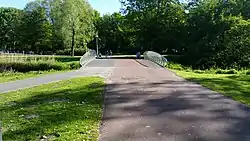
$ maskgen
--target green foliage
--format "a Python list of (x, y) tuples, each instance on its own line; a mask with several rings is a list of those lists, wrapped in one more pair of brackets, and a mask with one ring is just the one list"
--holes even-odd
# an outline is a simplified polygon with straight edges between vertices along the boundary
[(173, 62), (168, 62), (166, 67), (170, 69), (177, 70), (184, 70), (184, 68), (181, 64), (171, 63)]
[[(81, 56), (85, 51), (87, 46), (92, 49), (96, 49), (96, 40), (99, 41), (100, 53), (105, 54), (107, 50), (111, 50), (115, 54), (134, 54), (139, 51), (142, 52), (151, 50), (163, 54), (173, 54), (167, 57), (170, 61), (184, 65), (191, 66), (193, 69), (204, 70), (212, 68), (231, 69), (250, 68), (250, 25), (249, 16), (250, 2), (245, 0), (229, 0), (225, 1), (219, 0), (190, 0), (189, 3), (177, 0), (120, 0), (122, 5), (121, 13), (108, 14), (101, 17), (99, 13), (92, 8), (86, 0), (69, 0), (65, 1), (57, 0), (36, 0), (29, 3), (23, 10), (19, 10), (12, 8), (1, 8), (0, 11), (0, 40), (1, 50), (33, 52), (37, 54), (48, 54), (77, 55)], [(99, 37), (97, 40), (93, 37), (98, 33)], [(182, 57), (174, 57), (176, 55)]]
[(56, 56), (55, 59), (56, 61), (61, 62), (66, 62), (79, 61), (81, 57), (76, 57), (62, 56)]
[(81, 68), (80, 67), (79, 61), (73, 62), (64, 63), (60, 62), (53, 62), (45, 61), (47, 62), (39, 61), (35, 62), (31, 61), (33, 62), (0, 62), (0, 70), (1, 72), (6, 71), (24, 72), (36, 71), (40, 71), (57, 70), (68, 70)]
[(216, 74), (238, 74), (238, 71), (234, 69), (226, 70), (222, 70), (220, 69), (216, 71)]
[(201, 74), (206, 73), (206, 71), (202, 70), (195, 70), (192, 72)]
[(178, 63), (168, 62), (167, 66), (166, 66), (168, 69), (180, 71), (193, 72), (199, 74), (243, 74), (247, 73), (247, 70), (241, 69), (243, 70), (229, 69), (216, 69), (212, 68), (205, 70), (193, 69), (190, 67), (179, 64)]
[(184, 65), (190, 65), (194, 69), (201, 69), (203, 70), (213, 68), (231, 69), (234, 68), (236, 69), (249, 67), (249, 45), (248, 41), (249, 33), (248, 18), (247, 9), (250, 5), (250, 3), (236, 0), (225, 1), (223, 2), (219, 0), (208, 0), (194, 1), (188, 4), (180, 2), (176, 0), (163, 0), (159, 1), (139, 0), (132, 1), (130, 0), (121, 0), (123, 7), (123, 16), (117, 16), (117, 14), (110, 15), (106, 15), (99, 20), (98, 30), (102, 38), (103, 50), (111, 49), (114, 52), (129, 52), (129, 54), (133, 54), (138, 51), (144, 52), (145, 51), (152, 50), (164, 54), (175, 54), (183, 57), (174, 57), (170, 56), (166, 57), (173, 62), (180, 63)]
[(20, 10), (12, 8), (0, 8), (0, 50), (14, 52), (28, 52), (32, 51), (36, 54), (52, 54), (59, 50), (71, 50), (70, 54), (74, 56), (74, 48), (86, 48), (87, 43), (92, 40), (96, 30), (94, 24), (97, 15), (95, 10), (90, 6), (86, 0), (69, 0), (65, 1), (57, 0), (35, 0), (30, 2), (29, 2), (23, 10)]
[(22, 38), (22, 44), (23, 42), (22, 49), (25, 51), (30, 51), (32, 50), (33, 52), (38, 54), (43, 52), (44, 51), (52, 51), (52, 39), (53, 33), (52, 28), (53, 28), (51, 23), (47, 20), (46, 9), (40, 5), (40, 2), (36, 1), (31, 1), (33, 2), (28, 3), (25, 8), (24, 7), (23, 13), (21, 16), (21, 20), (22, 20), (20, 29)]
[(92, 39), (95, 34), (95, 29), (94, 25), (95, 19), (96, 14), (92, 8), (86, 0), (66, 0), (68, 1), (54, 0), (56, 1), (51, 1), (53, 10), (52, 11), (52, 16), (55, 20), (55, 26), (58, 32), (60, 33), (65, 45), (70, 46), (71, 50), (71, 55), (74, 56), (74, 52), (75, 46), (85, 46), (86, 48), (86, 43), (88, 43)]
[(0, 7), (0, 44), (0, 50), (9, 50), (13, 51), (17, 50), (18, 45), (20, 45), (20, 39), (18, 35), (18, 30), (20, 22), (20, 15), (22, 12), (23, 11), (13, 8), (2, 8)]
[(241, 68), (250, 67), (250, 20), (239, 20), (237, 24), (233, 25), (230, 30), (229, 30), (225, 33), (225, 37), (224, 41), (223, 48), (220, 52), (217, 53), (216, 57), (218, 66), (225, 68)]
[[(80, 48), (76, 48), (78, 49), (74, 49), (74, 55), (77, 56), (82, 56), (86, 53), (86, 49)], [(71, 49), (63, 49), (65, 50), (60, 50), (56, 51), (56, 54), (59, 55), (71, 55)]]
[(247, 71), (246, 74), (249, 75), (250, 75), (250, 71)]

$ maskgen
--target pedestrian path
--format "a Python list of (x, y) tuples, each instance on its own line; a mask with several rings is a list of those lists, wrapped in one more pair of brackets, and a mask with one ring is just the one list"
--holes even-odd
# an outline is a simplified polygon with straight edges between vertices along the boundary
[(120, 60), (115, 63), (116, 67), (107, 82), (107, 87), (105, 95), (105, 105), (101, 132), (100, 141), (250, 141), (250, 110), (245, 106), (199, 85), (187, 81), (177, 76), (173, 73), (163, 68), (156, 68), (144, 67), (134, 60)]
[(80, 70), (68, 72), (59, 73), (55, 74), (51, 74), (38, 77), (15, 81), (13, 82), (4, 83), (0, 83), (0, 94), (3, 93), (5, 93), (11, 91), (27, 88), (33, 87), (39, 85), (45, 84), (62, 80), (71, 79), (71, 78), (87, 76), (98, 76), (106, 78), (110, 75), (113, 69), (114, 68), (106, 67), (105, 68), (99, 67), (101, 68), (96, 67), (94, 68), (81, 68)]

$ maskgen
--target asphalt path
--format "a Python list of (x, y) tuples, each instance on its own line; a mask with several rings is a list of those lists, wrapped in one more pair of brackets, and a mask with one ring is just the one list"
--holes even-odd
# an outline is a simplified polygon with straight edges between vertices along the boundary
[(103, 68), (111, 67), (115, 67), (115, 64), (116, 60), (114, 59), (96, 59), (92, 61), (85, 66), (86, 67), (105, 67)]
[(244, 105), (234, 101), (215, 92), (194, 83), (189, 82), (175, 75), (174, 73), (159, 67), (142, 67), (142, 65), (134, 60), (118, 60), (112, 74), (107, 81), (107, 86), (105, 94), (105, 105), (101, 129), (100, 141), (250, 141), (250, 109)]
[[(8, 91), (13, 91), (21, 89), (28, 88), (40, 85), (58, 81), (65, 80), (78, 77), (91, 76), (97, 76), (107, 78), (112, 72), (113, 68), (107, 67), (84, 67), (86, 68), (81, 68), (80, 70), (68, 72), (59, 73), (46, 75), (38, 77), (21, 80), (10, 82), (4, 83), (0, 83), (0, 94), (3, 93), (10, 92)], [(107, 61), (108, 63), (106, 64), (109, 64), (109, 61)]]

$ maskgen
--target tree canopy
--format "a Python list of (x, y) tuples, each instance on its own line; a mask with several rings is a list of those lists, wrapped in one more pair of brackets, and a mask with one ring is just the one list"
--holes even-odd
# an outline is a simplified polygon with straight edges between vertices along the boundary
[[(120, 0), (122, 4), (121, 13), (119, 18), (114, 18), (118, 13), (103, 16), (100, 20), (102, 24), (99, 24), (98, 31), (100, 33), (101, 39), (104, 39), (107, 47), (118, 48), (121, 53), (128, 51), (133, 54), (139, 51), (143, 52), (149, 50), (155, 51), (162, 54), (177, 54), (183, 56), (181, 60), (178, 61), (183, 64), (190, 65), (196, 68), (205, 69), (213, 67), (228, 68), (235, 68), (250, 67), (250, 53), (249, 55), (250, 48), (248, 40), (249, 36), (249, 10), (250, 2), (243, 0), (191, 0), (187, 1), (171, 0)], [(113, 45), (109, 45), (111, 41)], [(112, 27), (112, 30), (108, 27)]]
[(205, 69), (213, 67), (228, 68), (241, 68), (250, 67), (250, 31), (249, 33), (250, 25), (250, 2), (246, 0), (120, 0), (122, 5), (119, 13), (107, 14), (102, 16), (95, 10), (90, 5), (86, 0), (38, 0), (30, 2), (23, 10), (12, 8), (0, 8), (0, 38), (1, 50), (16, 51), (31, 51), (44, 54), (61, 52), (65, 50), (72, 55), (79, 49), (85, 50), (86, 47), (95, 49), (95, 37), (98, 32), (101, 54), (109, 50), (116, 54), (134, 54), (139, 51), (142, 52), (150, 50), (163, 54), (173, 54), (183, 56), (177, 61), (183, 64), (190, 65), (196, 68)]
[(96, 31), (94, 24), (95, 20), (95, 11), (86, 0), (68, 0), (64, 1), (58, 0), (36, 0), (28, 3), (23, 10), (12, 8), (0, 8), (0, 15), (1, 29), (1, 50), (10, 51), (22, 52), (23, 51), (27, 52), (32, 51), (35, 53), (41, 53), (46, 54), (55, 52), (58, 50), (71, 49), (71, 55), (74, 55), (74, 48), (80, 48), (85, 49), (87, 43), (91, 41), (95, 35)]

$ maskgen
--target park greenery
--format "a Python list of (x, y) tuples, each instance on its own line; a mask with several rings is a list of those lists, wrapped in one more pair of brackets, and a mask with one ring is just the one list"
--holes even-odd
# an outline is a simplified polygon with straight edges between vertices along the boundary
[[(24, 9), (9, 8), (5, 7), (0, 8), (0, 83), (34, 77), (56, 72), (78, 69), (80, 57), (57, 56), (61, 55), (82, 56), (88, 49), (95, 49), (97, 40), (99, 40), (99, 50), (103, 55), (109, 49), (115, 54), (129, 55), (151, 50), (165, 55), (169, 62), (166, 67), (188, 80), (197, 82), (207, 87), (248, 105), (250, 105), (249, 91), (250, 71), (250, 1), (244, 0), (120, 0), (122, 6), (120, 12), (109, 14), (101, 15), (91, 7), (87, 0), (33, 0), (26, 5)], [(103, 78), (91, 77), (67, 80), (3, 94), (0, 100), (0, 115), (0, 119), (3, 123), (3, 140), (97, 140), (102, 108), (102, 93), (104, 89)]]
[[(53, 54), (58, 52), (58, 54), (69, 53), (73, 56), (75, 52), (82, 56), (84, 53), (85, 48), (87, 43), (94, 37), (95, 31), (94, 23), (97, 12), (91, 7), (87, 1), (83, 0), (69, 0), (65, 1), (57, 0), (36, 0), (28, 3), (23, 10), (12, 8), (0, 8), (0, 23), (1, 27), (0, 32), (0, 49), (6, 52), (23, 52), (28, 53), (32, 52), (36, 54)], [(73, 51), (76, 47), (76, 51)]]
[(102, 104), (103, 102), (101, 93), (104, 91), (104, 79), (97, 77), (85, 77), (83, 78), (78, 78), (52, 83), (31, 88), (7, 93), (2, 95), (0, 101), (0, 115), (5, 115), (0, 117), (1, 123), (2, 121), (3, 140), (56, 140), (60, 141), (71, 140), (89, 140), (93, 141), (98, 140), (100, 122), (102, 114)]
[(40, 74), (40, 71), (59, 71), (72, 70), (79, 69), (81, 66), (79, 62), (80, 58), (80, 57), (59, 56), (55, 56), (27, 55), (15, 55), (17, 56), (9, 55), (0, 55), (0, 72), (20, 72), (24, 73), (32, 71), (37, 71), (38, 74)]
[(38, 55), (26, 55), (18, 54), (14, 55), (4, 54), (5, 55), (0, 55), (0, 83), (12, 81), (19, 80), (27, 78), (36, 77), (48, 74), (54, 73), (58, 73), (73, 70), (79, 69), (81, 66), (79, 62), (80, 58), (80, 57), (63, 56), (59, 56), (43, 55), (44, 56)]
[(123, 53), (127, 54), (132, 53), (134, 54), (138, 51), (145, 52), (143, 51), (151, 50), (163, 54), (179, 55), (179, 57), (169, 58), (170, 61), (190, 66), (194, 69), (207, 69), (211, 68), (232, 69), (240, 69), (250, 67), (250, 30), (249, 12), (250, 2), (243, 0), (199, 0), (191, 1), (167, 0), (121, 0), (122, 5), (121, 14), (117, 13), (110, 15), (104, 15), (97, 23), (97, 28), (101, 42), (101, 46), (103, 50), (110, 49), (115, 53)]
[(195, 69), (207, 69), (211, 68), (232, 69), (250, 68), (250, 18), (249, 14), (250, 2), (245, 0), (143, 0), (120, 0), (122, 5), (119, 13), (107, 14), (102, 16), (95, 10), (90, 5), (86, 0), (68, 0), (64, 1), (58, 0), (36, 0), (28, 3), (24, 9), (6, 8), (0, 8), (0, 47), (2, 51), (19, 52), (33, 52), (36, 54), (52, 54), (81, 55), (85, 52), (87, 48), (95, 49), (96, 34), (98, 33), (100, 51), (103, 55), (107, 50), (111, 50), (115, 54), (134, 54), (139, 51), (142, 52), (150, 50), (163, 54), (167, 54), (178, 55), (178, 58), (169, 58), (170, 61), (190, 66)]

